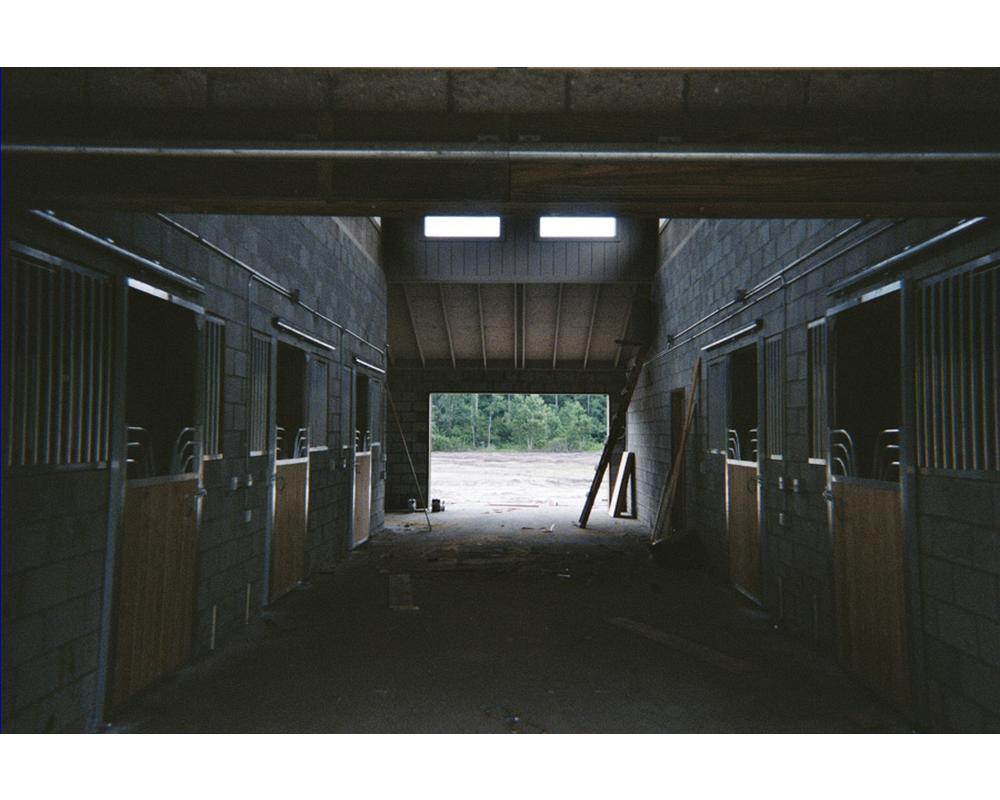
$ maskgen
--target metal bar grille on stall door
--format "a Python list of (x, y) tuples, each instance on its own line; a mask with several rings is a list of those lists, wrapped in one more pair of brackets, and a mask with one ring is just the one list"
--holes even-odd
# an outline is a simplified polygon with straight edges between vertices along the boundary
[(916, 317), (918, 325), (916, 386), (917, 456), (920, 467), (968, 471), (1000, 471), (1000, 403), (998, 393), (1000, 350), (998, 309), (1000, 305), (1000, 264), (994, 263), (979, 269), (969, 269), (929, 280), (920, 287)]
[(107, 462), (111, 364), (111, 288), (108, 279), (85, 270), (51, 264), (43, 264), (14, 255), (3, 268), (5, 403), (4, 457), (6, 467), (96, 465)]

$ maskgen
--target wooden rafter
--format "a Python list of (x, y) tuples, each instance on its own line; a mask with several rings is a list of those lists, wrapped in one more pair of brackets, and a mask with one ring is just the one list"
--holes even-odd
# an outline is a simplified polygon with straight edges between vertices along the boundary
[(588, 363), (593, 331), (600, 297), (601, 288), (601, 284), (596, 284), (594, 293), (592, 309), (589, 324), (585, 350), (583, 361), (583, 368), (586, 369)]
[(452, 336), (445, 300), (443, 284), (438, 284), (441, 308), (449, 349), (453, 369), (457, 366)]
[(556, 314), (555, 318), (554, 339), (553, 347), (552, 368), (556, 369), (560, 333), (561, 313), (563, 294), (563, 284), (559, 284), (558, 288)]
[(482, 299), (481, 286), (476, 283), (476, 289), (481, 338), (483, 365), (485, 370), (487, 367), (487, 353), (485, 333), (485, 326)]
[(634, 287), (628, 310), (619, 340), (614, 361), (614, 367), (618, 368), (623, 348), (623, 342), (626, 338), (633, 314), (635, 303), (639, 293), (639, 287)]
[(516, 283), (513, 286), (513, 308), (514, 312), (513, 317), (513, 364), (515, 368), (518, 366), (518, 287)]
[(525, 369), (526, 365), (527, 313), (527, 290), (525, 285), (522, 290), (522, 294), (521, 305), (522, 309), (521, 320), (521, 367)]
[(426, 362), (423, 350), (421, 345), (416, 323), (416, 319), (412, 307), (409, 295), (405, 283), (399, 284), (404, 298), (413, 335), (422, 367), (426, 367)]

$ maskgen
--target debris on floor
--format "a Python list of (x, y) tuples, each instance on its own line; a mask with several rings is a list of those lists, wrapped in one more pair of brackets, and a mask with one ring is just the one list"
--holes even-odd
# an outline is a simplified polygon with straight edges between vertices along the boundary
[(536, 734), (545, 733), (546, 731), (543, 727), (523, 717), (520, 712), (511, 711), (504, 707), (500, 706), (484, 708), (484, 714), (491, 719), (499, 719), (506, 725), (508, 732), (518, 734)]
[(416, 611), (420, 608), (413, 603), (411, 579), (409, 574), (391, 574), (389, 577), (389, 607), (394, 610)]

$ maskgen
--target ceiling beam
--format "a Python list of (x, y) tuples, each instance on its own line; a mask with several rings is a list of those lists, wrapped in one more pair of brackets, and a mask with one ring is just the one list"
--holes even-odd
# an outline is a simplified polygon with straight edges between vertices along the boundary
[(358, 215), (383, 215), (488, 210), (492, 213), (589, 212), (677, 217), (823, 217), (992, 215), (1000, 213), (1000, 148), (969, 154), (890, 152), (867, 161), (808, 157), (740, 160), (727, 152), (704, 152), (694, 159), (638, 161), (609, 153), (583, 161), (557, 155), (536, 160), (334, 160), (312, 155), (294, 158), (90, 155), (17, 150), (3, 146), (4, 194), (8, 204), (45, 208), (88, 205), (138, 211)]
[(629, 304), (629, 308), (624, 323), (616, 350), (614, 362), (614, 367), (618, 368), (625, 341), (633, 314), (635, 303), (639, 293), (638, 286), (633, 291)]
[(522, 285), (521, 302), (521, 367), (526, 368), (526, 351), (527, 329), (527, 287)]
[(513, 287), (513, 365), (516, 369), (518, 365), (518, 285), (514, 282)]
[(552, 363), (552, 368), (556, 369), (560, 332), (561, 314), (563, 295), (563, 284), (560, 283), (558, 287), (557, 302), (555, 320), (554, 337)]
[(480, 327), (482, 351), (483, 365), (484, 369), (488, 368), (487, 361), (487, 353), (485, 331), (485, 326), (483, 308), (481, 290), (481, 285), (476, 283), (476, 288), (478, 312)]
[(584, 356), (583, 361), (583, 368), (586, 369), (588, 363), (591, 346), (593, 331), (600, 297), (601, 285), (597, 284), (594, 291), (593, 302), (588, 329)]
[(439, 292), (439, 297), (444, 325), (447, 338), (452, 365), (453, 369), (457, 366), (453, 341), (445, 300), (443, 284), (438, 284)]
[(411, 301), (405, 284), (400, 287), (404, 298), (411, 329), (414, 339), (422, 367), (426, 367), (426, 362), (423, 350), (421, 345), (416, 322), (416, 318), (413, 312)]

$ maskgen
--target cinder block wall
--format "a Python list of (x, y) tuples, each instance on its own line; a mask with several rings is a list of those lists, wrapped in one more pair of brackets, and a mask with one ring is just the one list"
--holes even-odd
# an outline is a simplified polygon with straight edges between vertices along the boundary
[[(763, 331), (711, 351), (712, 359), (764, 337), (783, 334), (785, 440), (784, 461), (764, 460), (762, 476), (762, 544), (766, 607), (784, 627), (832, 657), (837, 649), (833, 581), (832, 548), (824, 497), (825, 467), (808, 463), (807, 324), (838, 302), (827, 294), (832, 283), (953, 225), (955, 220), (902, 220), (836, 258), (828, 259), (846, 245), (877, 233), (888, 221), (869, 221), (828, 248), (794, 264), (855, 220), (671, 220), (660, 236), (659, 266), (651, 296), (657, 312), (652, 358), (643, 372), (629, 414), (629, 442), (637, 452), (638, 496), (641, 518), (650, 524), (672, 461), (669, 392), (687, 386), (702, 347), (762, 318)], [(908, 541), (919, 541), (918, 569), (908, 582), (909, 601), (919, 618), (909, 620), (918, 700), (914, 715), (930, 729), (994, 730), (1000, 727), (1000, 539), (1000, 476), (918, 476), (914, 477), (919, 506), (916, 525), (905, 532)], [(686, 452), (687, 515), (712, 571), (721, 579), (729, 577), (725, 503), (725, 457), (708, 452), (706, 374), (703, 370), (695, 424)], [(903, 276), (928, 274), (998, 248), (995, 231), (933, 252), (906, 269)], [(790, 264), (785, 286), (759, 292), (759, 303), (739, 303), (695, 326), (697, 322), (734, 298), (738, 290), (752, 288)], [(778, 490), (778, 478), (799, 479), (805, 488), (800, 495)]]
[[(350, 366), (354, 355), (381, 364), (379, 354), (358, 338), (340, 334), (335, 327), (259, 283), (251, 283), (247, 272), (151, 214), (88, 212), (63, 215), (77, 225), (199, 280), (206, 285), (205, 311), (225, 320), (223, 458), (204, 463), (205, 495), (199, 545), (195, 657), (208, 649), (213, 607), (217, 607), (217, 642), (243, 626), (248, 584), (253, 617), (260, 613), (268, 484), (266, 457), (248, 458), (247, 422), (249, 393), (247, 303), (266, 316), (277, 314), (302, 330), (339, 346), (330, 359), (327, 415), (328, 449), (311, 452), (306, 574), (343, 556), (348, 546), (351, 474), (341, 463), (344, 364)], [(109, 503), (108, 470), (5, 475), (3, 489), (3, 731), (81, 731), (101, 717), (95, 701)], [(386, 336), (386, 285), (380, 263), (379, 232), (368, 218), (352, 219), (175, 215), (174, 219), (282, 285), (300, 292), (301, 300), (372, 344), (383, 348)], [(3, 226), (5, 235), (84, 264), (103, 257), (45, 228), (26, 223)], [(373, 531), (382, 525), (384, 482), (376, 471), (373, 484)], [(253, 487), (229, 490), (230, 478), (253, 475)]]

